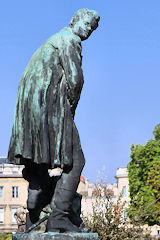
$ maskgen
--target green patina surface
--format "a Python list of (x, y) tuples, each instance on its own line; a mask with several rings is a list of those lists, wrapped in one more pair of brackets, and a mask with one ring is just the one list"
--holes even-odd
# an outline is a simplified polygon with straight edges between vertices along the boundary
[(71, 166), (73, 162), (72, 147), (74, 145), (73, 132), (78, 134), (74, 122), (74, 115), (80, 96), (83, 85), (83, 74), (81, 66), (82, 61), (81, 50), (82, 52), (81, 41), (86, 40), (90, 35), (98, 26), (99, 17), (96, 11), (85, 9), (79, 9), (75, 14), (71, 20), (70, 25), (51, 37), (34, 53), (27, 66), (21, 78), (19, 85), (14, 121), (8, 155), (8, 159), (10, 163), (21, 164), (23, 159), (29, 159), (37, 163), (47, 163), (51, 168), (58, 167)]
[[(37, 163), (46, 163), (51, 165), (52, 167), (57, 166), (72, 165), (72, 159), (69, 155), (72, 151), (72, 131), (74, 131), (74, 121), (73, 123), (74, 114), (80, 95), (83, 84), (83, 75), (81, 67), (81, 41), (79, 37), (72, 33), (69, 27), (64, 29), (47, 40), (33, 55), (23, 74), (19, 84), (15, 115), (8, 157), (10, 162), (20, 164), (20, 157), (28, 159), (33, 159)], [(71, 134), (65, 134), (67, 132)]]

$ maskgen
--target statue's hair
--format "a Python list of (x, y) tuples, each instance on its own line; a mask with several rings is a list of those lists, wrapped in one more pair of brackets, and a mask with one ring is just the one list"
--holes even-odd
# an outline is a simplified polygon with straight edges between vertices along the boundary
[(100, 18), (97, 12), (93, 10), (90, 10), (85, 8), (83, 9), (79, 9), (73, 16), (71, 20), (69, 25), (71, 26), (69, 27), (73, 27), (76, 23), (77, 22), (82, 18), (86, 16), (86, 15), (90, 15), (98, 21), (96, 22), (98, 22)]

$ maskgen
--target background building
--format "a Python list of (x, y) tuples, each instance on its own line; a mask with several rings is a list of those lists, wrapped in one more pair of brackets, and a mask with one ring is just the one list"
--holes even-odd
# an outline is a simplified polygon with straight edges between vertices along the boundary
[(17, 165), (13, 165), (5, 163), (6, 162), (6, 158), (1, 157), (0, 160), (0, 232), (14, 232), (17, 230), (17, 226), (16, 221), (14, 217), (14, 214), (17, 208), (25, 204), (26, 204), (28, 183), (22, 177), (22, 172), (23, 166)]
[(123, 167), (122, 167), (117, 169), (115, 178), (117, 179), (116, 195), (117, 196), (121, 194), (122, 194), (122, 196), (123, 200), (127, 201), (128, 204), (129, 198), (129, 186), (128, 177), (127, 168)]

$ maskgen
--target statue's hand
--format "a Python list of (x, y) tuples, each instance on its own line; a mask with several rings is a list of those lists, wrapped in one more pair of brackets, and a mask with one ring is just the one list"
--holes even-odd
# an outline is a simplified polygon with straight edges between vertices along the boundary
[(60, 176), (62, 174), (63, 170), (60, 168), (55, 168), (53, 169), (48, 169), (49, 176), (51, 177), (56, 176)]

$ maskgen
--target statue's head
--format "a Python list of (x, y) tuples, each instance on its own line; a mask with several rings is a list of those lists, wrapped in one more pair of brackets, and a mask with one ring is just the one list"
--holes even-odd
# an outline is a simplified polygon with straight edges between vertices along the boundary
[(70, 27), (72, 30), (74, 34), (78, 35), (81, 39), (82, 40), (86, 40), (91, 34), (98, 26), (98, 23), (100, 18), (97, 12), (93, 10), (85, 9), (81, 9), (77, 11), (72, 18), (70, 23)]

